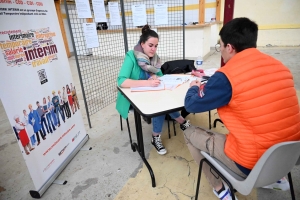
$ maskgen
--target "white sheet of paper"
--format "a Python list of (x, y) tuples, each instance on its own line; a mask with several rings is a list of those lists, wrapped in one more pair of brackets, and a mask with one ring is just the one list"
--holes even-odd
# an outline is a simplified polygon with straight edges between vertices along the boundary
[(79, 18), (92, 18), (90, 6), (89, 4), (89, 0), (77, 0), (75, 1), (78, 17)]
[(155, 8), (154, 15), (155, 21), (155, 25), (159, 25), (168, 24), (168, 5), (166, 4), (154, 4), (154, 10)]
[(163, 83), (159, 83), (161, 84), (156, 87), (131, 87), (131, 92), (142, 92), (151, 91), (155, 91), (164, 90), (165, 88), (164, 84)]
[(136, 26), (142, 26), (146, 24), (147, 24), (147, 22), (146, 9), (145, 4), (140, 4), (138, 5), (134, 5), (130, 6), (132, 7), (132, 9), (133, 25)]
[(194, 76), (193, 76), (189, 79), (189, 83), (191, 83), (193, 81), (200, 81), (201, 79), (201, 78)]
[(179, 86), (177, 85), (169, 84), (165, 84), (165, 90), (173, 90), (177, 88)]
[(109, 11), (110, 17), (110, 21), (111, 25), (122, 25), (120, 14), (118, 2), (108, 2)]
[(89, 48), (99, 47), (98, 35), (96, 29), (96, 24), (94, 23), (83, 23), (83, 27), (86, 44), (86, 47)]
[(204, 69), (204, 74), (207, 76), (211, 76), (219, 69), (215, 68), (211, 68), (209, 69)]
[(106, 13), (104, 4), (104, 0), (92, 0), (94, 14), (95, 22), (107, 22)]
[(168, 84), (168, 85), (172, 84), (179, 85), (184, 83), (188, 81), (191, 76), (192, 75), (165, 75), (159, 78), (159, 79), (165, 83), (163, 84)]

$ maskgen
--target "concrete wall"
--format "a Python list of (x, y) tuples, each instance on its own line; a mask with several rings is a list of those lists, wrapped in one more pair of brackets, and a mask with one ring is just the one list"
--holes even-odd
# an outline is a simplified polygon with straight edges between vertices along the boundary
[[(185, 57), (190, 58), (195, 58), (198, 56), (202, 56), (204, 59), (209, 53), (211, 47), (214, 47), (218, 40), (218, 36), (219, 24), (208, 24), (204, 26), (192, 26), (186, 27), (185, 32)], [(176, 43), (182, 36), (182, 30), (180, 29), (177, 30), (165, 28), (156, 28), (159, 36), (159, 45), (157, 53), (161, 58), (165, 57), (182, 58), (182, 47), (181, 43)], [(96, 48), (93, 48), (93, 55), (99, 55), (104, 51), (99, 49), (104, 48), (101, 44), (110, 38), (114, 38), (110, 42), (110, 46), (114, 47), (117, 46), (122, 47), (123, 45), (119, 42), (123, 40), (123, 31), (98, 31), (98, 35), (100, 44), (100, 47)], [(133, 49), (137, 42), (141, 33), (140, 34), (140, 29), (127, 30), (128, 46), (129, 50)], [(105, 51), (107, 55), (123, 57), (125, 51), (114, 51), (114, 49), (108, 48)]]
[(247, 17), (255, 21), (259, 25), (258, 46), (264, 46), (268, 45), (277, 46), (300, 46), (300, 1), (298, 0), (254, 0), (248, 1), (244, 0), (240, 0), (235, 2), (234, 17)]
[[(248, 17), (258, 23), (259, 27), (258, 46), (300, 46), (300, 0), (265, 0), (267, 1), (255, 0), (250, 1), (240, 0), (235, 2), (234, 11), (234, 17)], [(207, 28), (200, 28), (192, 29), (186, 28), (186, 37), (185, 41), (186, 57), (196, 57), (200, 55), (205, 56), (209, 48), (215, 46), (219, 38), (218, 33), (222, 25), (214, 24), (210, 26), (210, 30)], [(199, 0), (186, 0), (185, 23), (198, 22), (198, 6)], [(130, 50), (135, 45), (140, 34), (139, 32), (129, 32), (128, 36), (129, 48)], [(213, 8), (215, 0), (206, 0), (206, 19), (213, 17), (214, 13)], [(164, 43), (170, 40), (168, 37), (163, 37), (160, 44), (159, 53), (162, 55), (166, 55), (166, 50), (163, 49)], [(125, 10), (130, 11), (130, 5), (144, 3), (144, 1), (130, 1), (125, 2)], [(66, 19), (64, 19), (68, 40), (69, 47), (71, 52), (73, 51), (73, 47), (72, 47)], [(173, 26), (176, 25), (180, 26), (182, 17), (174, 18), (170, 22)], [(132, 28), (132, 16), (126, 16), (127, 28)], [(224, 10), (224, 4), (225, 0), (221, 0), (221, 21), (223, 20)], [(148, 14), (150, 25), (155, 23), (151, 21), (153, 18), (152, 14)], [(81, 55), (86, 54), (86, 49), (82, 49), (77, 53)], [(116, 37), (121, 39), (111, 42), (121, 41), (122, 36), (120, 31)], [(153, 28), (158, 28), (159, 33), (165, 33), (167, 30), (162, 30), (158, 27), (153, 26)], [(105, 37), (99, 35), (99, 42), (105, 40)], [(77, 28), (77, 34), (82, 34), (79, 26)], [(75, 4), (70, 12), (76, 12)], [(168, 3), (168, 0), (162, 0), (161, 3)], [(119, 27), (109, 27), (109, 29), (116, 29)], [(171, 6), (181, 6), (175, 3)], [(63, 14), (65, 12), (63, 6), (62, 7)], [(111, 34), (115, 34), (117, 33), (107, 32)], [(82, 22), (86, 22), (83, 19)]]
[[(186, 57), (195, 58), (199, 56), (205, 57), (209, 54), (210, 50), (211, 40), (212, 40), (211, 35), (213, 34), (211, 30), (211, 26), (209, 25), (199, 28), (187, 28), (186, 31), (186, 47), (185, 54), (186, 52)], [(215, 26), (217, 25), (212, 25)]]

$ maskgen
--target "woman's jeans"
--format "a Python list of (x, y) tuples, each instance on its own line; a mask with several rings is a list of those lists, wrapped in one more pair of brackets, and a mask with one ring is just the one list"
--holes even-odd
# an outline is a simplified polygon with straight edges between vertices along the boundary
[[(152, 118), (153, 128), (153, 132), (155, 133), (159, 133), (159, 135), (162, 131), (162, 128), (164, 123), (165, 117), (165, 115), (160, 115), (162, 116), (154, 117)], [(168, 113), (171, 117), (173, 119), (180, 117), (180, 113), (178, 112), (174, 112), (172, 113)]]

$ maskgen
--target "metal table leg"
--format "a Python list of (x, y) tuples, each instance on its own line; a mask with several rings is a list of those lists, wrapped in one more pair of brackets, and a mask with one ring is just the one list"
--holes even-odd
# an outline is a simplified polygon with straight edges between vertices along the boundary
[(144, 150), (143, 135), (142, 129), (141, 118), (140, 114), (134, 109), (134, 114), (136, 130), (137, 139), (137, 143), (132, 143), (132, 149), (138, 150), (137, 151), (145, 164), (147, 167), (151, 177), (152, 183), (152, 187), (156, 187), (155, 178), (153, 171), (150, 165), (146, 159), (145, 156)]

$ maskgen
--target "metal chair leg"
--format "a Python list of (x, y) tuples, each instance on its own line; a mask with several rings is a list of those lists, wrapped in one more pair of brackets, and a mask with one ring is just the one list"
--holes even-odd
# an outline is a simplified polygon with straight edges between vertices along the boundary
[(215, 119), (214, 122), (213, 126), (215, 129), (217, 122), (223, 123), (221, 119)]
[(132, 140), (130, 128), (128, 118), (126, 119), (128, 131), (130, 141), (131, 147), (134, 153), (136, 150), (136, 149), (132, 142)]
[(123, 131), (122, 122), (122, 116), (120, 114), (120, 121), (121, 131)]
[(198, 177), (196, 189), (195, 200), (198, 200), (198, 196), (200, 183), (201, 178), (202, 168), (204, 160), (203, 158), (200, 162), (199, 166)]
[(292, 199), (293, 200), (297, 199), (295, 197), (295, 195), (293, 185), (292, 179), (291, 172), (288, 173), (288, 178), (290, 186), (290, 191)]
[(233, 187), (229, 181), (212, 165), (206, 158), (205, 158), (200, 161), (198, 176), (196, 192), (195, 199), (196, 200), (198, 199), (198, 195), (200, 183), (202, 169), (203, 163), (204, 162), (208, 164), (210, 168), (212, 168), (222, 179), (228, 186), (230, 190), (232, 198), (232, 200), (235, 200), (235, 191)]
[(211, 129), (211, 111), (209, 109), (208, 113), (209, 111), (209, 129)]
[(175, 122), (175, 121), (172, 120), (173, 122), (174, 135), (175, 137), (176, 135)]
[(171, 138), (170, 131), (170, 127), (169, 123), (170, 117), (167, 113), (167, 120), (168, 126), (168, 130), (169, 140)]
[(126, 119), (128, 131), (130, 140), (131, 145), (132, 143), (132, 141), (130, 128), (128, 118)]
[(210, 168), (214, 170), (228, 186), (230, 190), (231, 194), (232, 200), (235, 200), (235, 191), (232, 185), (225, 177), (226, 176), (222, 176), (224, 175), (220, 173), (215, 167), (215, 166), (212, 165), (207, 159), (203, 159), (203, 162), (206, 162), (210, 167)]

